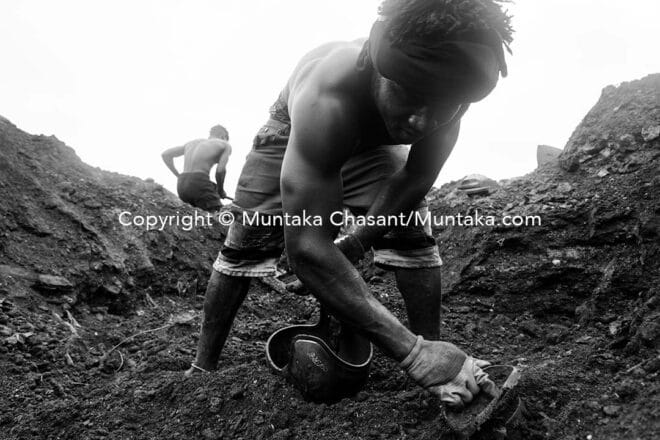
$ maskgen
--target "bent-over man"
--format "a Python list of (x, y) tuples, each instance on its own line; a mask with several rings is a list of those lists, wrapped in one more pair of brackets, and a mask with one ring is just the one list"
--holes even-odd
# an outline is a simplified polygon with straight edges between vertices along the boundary
[[(338, 318), (392, 357), (419, 385), (440, 396), (445, 403), (459, 407), (471, 401), (480, 388), (490, 390), (494, 385), (481, 369), (487, 362), (473, 358), (452, 343), (440, 341), (440, 255), (428, 224), (365, 226), (336, 241), (338, 229), (330, 220), (332, 214), (347, 206), (354, 214), (378, 217), (428, 210), (424, 199), (457, 141), (461, 119), (470, 104), (487, 97), (506, 70), (503, 49), (512, 38), (509, 18), (494, 0), (384, 0), (379, 17), (372, 27), (368, 40), (329, 43), (311, 51), (301, 59), (270, 111), (270, 118), (257, 135), (238, 182), (234, 212), (236, 217), (214, 265), (206, 294), (203, 319), (196, 358), (188, 372), (214, 370), (237, 311), (246, 296), (251, 277), (274, 275), (279, 255), (285, 246), (293, 271), (318, 300)], [(409, 329), (374, 297), (352, 263), (368, 249), (374, 249), (375, 263), (393, 271), (408, 312)], [(283, 227), (250, 225), (240, 219), (256, 212), (263, 219), (274, 216), (321, 216), (322, 226), (291, 221)]]
[[(178, 195), (181, 200), (195, 207), (212, 212), (219, 211), (222, 206), (221, 199), (228, 198), (224, 188), (224, 182), (226, 174), (226, 167), (231, 151), (227, 130), (221, 125), (217, 125), (211, 128), (208, 139), (197, 139), (189, 142), (182, 146), (170, 148), (162, 153), (162, 158), (167, 166), (178, 179), (177, 184)], [(174, 164), (174, 157), (184, 156), (184, 169), (180, 174)], [(212, 182), (209, 177), (210, 169), (217, 164), (215, 175), (216, 183)]]

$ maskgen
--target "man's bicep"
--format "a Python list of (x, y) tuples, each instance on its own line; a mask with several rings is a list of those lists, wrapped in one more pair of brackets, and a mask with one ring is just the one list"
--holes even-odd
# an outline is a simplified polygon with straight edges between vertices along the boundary
[[(346, 139), (346, 130), (342, 130), (343, 123), (338, 102), (313, 96), (301, 95), (292, 107), (292, 128), (282, 167), (281, 186), (284, 212), (293, 215), (299, 215), (303, 213), (314, 216), (318, 215), (327, 220), (332, 212), (341, 208), (342, 194), (341, 168), (350, 154), (350, 146)], [(324, 230), (328, 223), (324, 220)]]

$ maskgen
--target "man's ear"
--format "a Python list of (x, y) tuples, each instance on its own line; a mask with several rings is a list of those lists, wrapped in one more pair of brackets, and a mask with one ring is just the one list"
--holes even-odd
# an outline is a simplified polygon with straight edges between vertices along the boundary
[(369, 39), (363, 45), (363, 46), (356, 62), (357, 69), (360, 71), (363, 71), (367, 69), (372, 65), (369, 50)]

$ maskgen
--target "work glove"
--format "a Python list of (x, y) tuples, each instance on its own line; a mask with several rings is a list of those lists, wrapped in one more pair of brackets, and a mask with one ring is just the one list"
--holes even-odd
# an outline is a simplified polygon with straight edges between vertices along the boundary
[(422, 336), (418, 336), (415, 345), (409, 354), (400, 364), (410, 377), (422, 387), (439, 396), (441, 401), (454, 408), (461, 408), (472, 401), (473, 397), (482, 390), (494, 396), (497, 390), (495, 385), (480, 368), (490, 364), (486, 361), (478, 360), (468, 355), (453, 344), (440, 341), (425, 341)]

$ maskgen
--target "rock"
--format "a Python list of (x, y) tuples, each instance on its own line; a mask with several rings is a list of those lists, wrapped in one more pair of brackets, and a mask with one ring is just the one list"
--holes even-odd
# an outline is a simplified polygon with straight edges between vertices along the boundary
[(106, 284), (100, 287), (98, 294), (99, 293), (101, 293), (112, 296), (117, 296), (121, 293), (122, 289), (121, 286), (119, 286), (115, 284)]
[(581, 149), (585, 154), (589, 155), (593, 155), (597, 153), (603, 149), (604, 147), (603, 143), (597, 142), (598, 143), (594, 143), (588, 142), (590, 143), (584, 144), (581, 148)]
[(596, 401), (588, 401), (583, 405), (587, 408), (593, 410), (600, 410), (601, 408), (600, 404)]
[(67, 292), (73, 289), (74, 285), (67, 279), (63, 277), (50, 275), (39, 274), (35, 283), (34, 287), (41, 291), (50, 292)]
[(572, 187), (569, 182), (561, 182), (557, 187), (557, 191), (561, 193), (566, 193), (571, 192), (573, 188)]
[(616, 417), (620, 413), (621, 407), (617, 405), (608, 405), (603, 407), (603, 413), (608, 416), (611, 417)]
[(557, 324), (552, 324), (546, 333), (545, 338), (548, 343), (552, 345), (559, 343), (567, 337), (569, 333), (569, 329), (567, 327)]
[(229, 395), (231, 399), (240, 399), (244, 397), (245, 390), (244, 389), (241, 385), (237, 384), (236, 384), (232, 386), (230, 390)]
[(273, 434), (271, 438), (275, 440), (286, 440), (290, 438), (291, 438), (291, 433), (290, 429), (286, 428), (288, 429), (283, 429), (278, 431)]
[(500, 326), (506, 328), (511, 325), (513, 321), (508, 317), (507, 316), (502, 314), (498, 314), (491, 320), (491, 324), (498, 326)]
[(562, 150), (558, 148), (550, 146), (544, 145), (537, 145), (537, 167), (539, 167), (546, 164), (557, 160), (561, 154)]
[(641, 132), (643, 140), (646, 142), (650, 142), (660, 137), (660, 125), (655, 125), (657, 126), (652, 126), (643, 128)]
[(8, 337), (13, 335), (13, 333), (14, 333), (12, 329), (6, 326), (2, 325), (0, 325), (0, 336)]
[(592, 342), (593, 337), (588, 335), (584, 335), (576, 340), (575, 342), (579, 344), (588, 344)]
[(222, 400), (218, 397), (211, 397), (209, 400), (210, 410), (211, 408), (212, 412), (218, 412), (215, 410), (219, 410), (222, 404)]
[(416, 390), (411, 390), (407, 391), (403, 391), (397, 395), (397, 399), (399, 399), (405, 401), (409, 401), (415, 399), (419, 394), (420, 393)]
[(644, 343), (649, 346), (656, 346), (660, 345), (660, 313), (657, 313), (650, 316), (646, 317), (640, 326), (638, 327), (637, 334)]
[(623, 400), (627, 400), (637, 395), (637, 390), (634, 381), (630, 380), (631, 379), (626, 379), (620, 383), (615, 386), (615, 391), (619, 398)]
[(477, 174), (473, 174), (465, 177), (461, 180), (458, 186), (458, 191), (471, 196), (483, 195), (486, 196), (495, 192), (500, 186), (496, 181), (485, 176)]
[(210, 428), (207, 428), (202, 431), (202, 436), (204, 439), (211, 440), (217, 440), (221, 438), (217, 433)]
[(597, 176), (601, 178), (606, 176), (609, 175), (609, 171), (605, 168), (602, 169), (597, 172)]
[(141, 401), (146, 401), (152, 398), (157, 392), (156, 390), (146, 390), (141, 388), (137, 388), (133, 393), (133, 398), (138, 401), (143, 402)]
[(538, 324), (531, 320), (522, 321), (518, 326), (519, 329), (526, 334), (532, 337), (538, 337), (542, 334), (542, 330)]
[(566, 171), (571, 173), (577, 171), (580, 167), (580, 162), (577, 156), (573, 155), (568, 156), (563, 154), (560, 158), (560, 166)]
[(634, 143), (635, 141), (634, 136), (631, 134), (625, 134), (620, 137), (619, 140), (622, 146), (626, 147)]
[(289, 416), (286, 411), (277, 410), (270, 416), (269, 420), (270, 424), (276, 429), (282, 429), (286, 428), (289, 424)]
[(609, 333), (612, 336), (617, 336), (621, 331), (622, 326), (622, 322), (617, 320), (610, 323), (608, 327)]
[(194, 391), (194, 393), (195, 399), (200, 402), (205, 402), (207, 398), (207, 394), (204, 388), (202, 387), (201, 387)]

